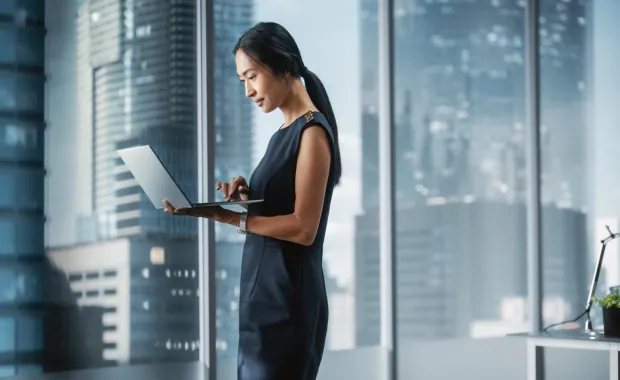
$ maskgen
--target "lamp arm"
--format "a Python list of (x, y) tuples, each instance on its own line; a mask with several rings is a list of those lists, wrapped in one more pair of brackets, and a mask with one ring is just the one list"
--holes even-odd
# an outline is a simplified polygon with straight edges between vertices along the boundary
[(598, 260), (593, 277), (591, 283), (585, 310), (586, 317), (585, 330), (587, 332), (592, 332), (592, 324), (590, 318), (590, 311), (592, 307), (594, 301), (593, 300), (594, 295), (599, 278), (602, 265), (603, 259), (607, 244), (614, 239), (620, 236), (620, 233), (612, 233), (609, 226), (605, 226), (610, 234), (606, 239), (601, 240), (602, 245)]

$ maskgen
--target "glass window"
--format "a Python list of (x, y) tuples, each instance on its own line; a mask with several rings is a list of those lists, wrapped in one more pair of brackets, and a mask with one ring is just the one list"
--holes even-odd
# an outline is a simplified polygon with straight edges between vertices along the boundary
[(24, 74), (15, 76), (16, 86), (16, 103), (15, 108), (19, 111), (23, 111), (39, 113), (43, 114), (44, 100), (44, 78), (37, 76)]
[[(29, 111), (42, 110), (45, 103), (46, 149), (45, 215), (47, 219), (45, 245), (54, 284), (49, 290), (53, 298), (69, 302), (69, 308), (52, 317), (73, 321), (84, 328), (77, 333), (69, 331), (56, 332), (61, 342), (69, 340), (76, 349), (87, 347), (93, 354), (88, 357), (77, 355), (73, 363), (59, 363), (68, 369), (169, 361), (197, 361), (199, 351), (177, 346), (179, 342), (199, 341), (198, 275), (188, 278), (169, 278), (157, 267), (164, 266), (194, 273), (199, 271), (197, 219), (170, 216), (152, 205), (117, 153), (117, 149), (149, 144), (183, 190), (195, 199), (197, 176), (195, 73), (195, 0), (153, 2), (146, 6), (137, 1), (62, 1), (56, 7), (47, 7), (45, 45), (46, 73), (45, 102), (41, 96), (39, 77), (21, 75), (14, 98), (16, 108)], [(24, 125), (13, 124), (19, 127), (1, 131), (0, 139), (7, 139), (15, 147), (42, 145), (43, 140)], [(40, 53), (38, 35), (34, 30), (19, 36), (29, 44), (18, 51), (21, 60), (36, 61)], [(142, 30), (149, 38), (139, 38), (126, 31), (146, 24), (153, 28)], [(169, 96), (173, 87), (188, 88), (188, 97), (175, 98)], [(24, 5), (29, 12), (35, 12), (41, 2), (32, 0)], [(145, 303), (147, 296), (157, 294), (157, 304)], [(188, 17), (174, 17), (181, 9), (188, 12)], [(35, 254), (44, 254), (42, 247), (30, 247)], [(30, 342), (37, 342), (38, 330), (33, 330)], [(184, 310), (183, 319), (170, 304)], [(161, 54), (160, 46), (168, 46), (168, 54)], [(31, 273), (24, 272), (25, 285)], [(169, 45), (169, 38), (175, 38), (175, 45)], [(75, 305), (84, 306), (78, 314)], [(174, 296), (178, 289), (184, 297)], [(152, 251), (167, 253), (153, 256)], [(164, 35), (155, 30), (168, 30)], [(157, 305), (157, 312), (148, 309)]]
[[(15, 318), (3, 317), (0, 320), (0, 354), (11, 352), (15, 350)], [(0, 282), (5, 274), (4, 272), (0, 272)]]
[(19, 0), (19, 5), (17, 8), (21, 10), (26, 10), (28, 17), (40, 20), (44, 18), (45, 14), (45, 0)]
[(24, 64), (35, 65), (39, 66), (44, 59), (44, 34), (39, 29), (31, 28), (18, 29), (16, 48), (17, 62)]
[(43, 372), (43, 367), (40, 365), (19, 365), (17, 372), (19, 375), (30, 374), (40, 373)]
[(18, 320), (17, 337), (18, 345), (17, 350), (21, 352), (30, 352), (43, 349), (43, 321), (37, 317), (23, 317)]
[(4, 46), (0, 54), (0, 63), (16, 63), (28, 65), (40, 66), (44, 59), (44, 34), (38, 29), (34, 27), (19, 27), (12, 24), (9, 26), (4, 26), (0, 25), (0, 46)]
[[(527, 331), (526, 210), (524, 123), (524, 2), (484, 1), (395, 1), (393, 18), (395, 33), (395, 92), (396, 222), (397, 298), (398, 364), (400, 377), (424, 380), (446, 377), (448, 369), (428, 372), (427, 368), (444, 368), (447, 359), (457, 371), (467, 363), (462, 353), (474, 346), (479, 354), (479, 364), (485, 368), (487, 353), (494, 352), (495, 346), (482, 338), (498, 337), (513, 332)], [(360, 276), (358, 288), (371, 289), (370, 276)], [(359, 329), (374, 330), (378, 329), (370, 317)], [(481, 374), (467, 373), (470, 378), (492, 378), (481, 369)]]
[(15, 45), (14, 34), (13, 29), (8, 27), (0, 26), (0, 46), (4, 47), (0, 51), (0, 63), (10, 63), (14, 62), (15, 56)]
[[(337, 119), (343, 170), (341, 185), (334, 190), (323, 253), (323, 270), (328, 296), (330, 318), (321, 373), (324, 379), (361, 378), (362, 374), (373, 373), (375, 379), (383, 379), (382, 353), (378, 338), (378, 321), (365, 325), (372, 315), (379, 315), (379, 296), (377, 291), (368, 303), (361, 305), (359, 301), (367, 293), (366, 288), (377, 290), (379, 285), (378, 266), (365, 265), (364, 257), (379, 257), (378, 222), (378, 193), (376, 189), (378, 177), (377, 106), (376, 76), (361, 76), (361, 70), (376, 71), (377, 46), (371, 30), (377, 31), (377, 5), (361, 3), (373, 13), (365, 17), (359, 13), (357, 1), (320, 1), (316, 2), (292, 1), (285, 4), (280, 1), (263, 1), (258, 8), (250, 0), (233, 3), (222, 1), (215, 4), (216, 28), (215, 63), (215, 176), (218, 181), (230, 181), (233, 176), (244, 176), (248, 181), (265, 153), (270, 140), (284, 121), (279, 110), (265, 115), (245, 94), (244, 84), (240, 84), (236, 72), (235, 58), (231, 51), (237, 41), (245, 31), (261, 20), (277, 21), (288, 30), (297, 42), (305, 65), (320, 78), (326, 88)], [(217, 280), (217, 351), (221, 378), (232, 378), (236, 372), (237, 359), (241, 262), (244, 238), (231, 227), (216, 224)], [(310, 28), (307, 23), (299, 22), (299, 15), (321, 18), (321, 28)], [(363, 100), (357, 95), (365, 86), (375, 91), (367, 93)], [(360, 270), (366, 270), (366, 282), (360, 285)], [(357, 377), (354, 372), (343, 372), (342, 368), (356, 368), (361, 374)], [(369, 44), (366, 37), (375, 42)]]
[(44, 82), (43, 78), (35, 75), (16, 73), (8, 73), (4, 72), (0, 74), (0, 110), (10, 110), (30, 112), (43, 113)]
[(0, 376), (5, 377), (11, 376), (15, 375), (15, 367), (13, 366), (0, 366)]
[(13, 79), (4, 73), (0, 73), (0, 111), (9, 110), (13, 110), (16, 106), (16, 95), (15, 83)]
[(0, 2), (0, 14), (9, 15), (13, 13), (14, 7), (14, 1), (16, 0), (7, 0)]
[[(617, 189), (619, 184), (615, 166), (619, 159), (617, 134), (620, 123), (620, 113), (615, 98), (620, 84), (620, 68), (616, 63), (620, 58), (620, 48), (610, 37), (619, 33), (617, 17), (620, 13), (620, 3), (583, 0), (562, 3), (544, 0), (541, 6), (540, 42), (541, 108), (541, 172), (543, 225), (543, 316), (545, 325), (574, 319), (581, 314), (588, 299), (588, 291), (601, 248), (601, 240), (609, 236), (606, 225), (615, 233), (620, 232), (620, 200)], [(614, 241), (608, 244), (595, 296), (601, 297), (610, 292), (611, 288), (620, 284), (618, 253), (618, 243)], [(602, 328), (602, 310), (596, 304), (590, 313), (595, 329)], [(557, 327), (567, 329), (579, 327), (579, 323), (567, 323)]]
[(15, 239), (16, 239), (14, 226), (14, 222), (11, 220), (6, 220), (6, 217), (0, 217), (0, 240), (2, 243), (0, 246), (0, 255), (6, 255), (15, 254)]
[(4, 0), (0, 2), (0, 14), (9, 15), (16, 15), (23, 14), (22, 17), (26, 17), (37, 20), (41, 20), (44, 18), (45, 6), (44, 0)]
[(18, 292), (16, 280), (16, 273), (14, 269), (10, 268), (2, 268), (0, 271), (0, 302), (14, 302), (18, 297)]

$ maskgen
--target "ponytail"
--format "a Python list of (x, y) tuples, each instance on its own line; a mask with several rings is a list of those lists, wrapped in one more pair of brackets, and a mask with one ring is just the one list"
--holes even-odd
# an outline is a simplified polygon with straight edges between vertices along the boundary
[(233, 50), (234, 55), (240, 49), (257, 62), (267, 67), (276, 75), (282, 75), (291, 74), (297, 78), (302, 77), (305, 82), (306, 89), (313, 103), (326, 118), (332, 130), (334, 139), (333, 175), (335, 184), (339, 183), (341, 176), (342, 168), (338, 137), (338, 130), (333, 110), (326, 91), (322, 83), (318, 77), (304, 66), (299, 49), (294, 39), (284, 27), (274, 22), (262, 22), (257, 24), (242, 35), (237, 42)]
[(334, 136), (334, 155), (333, 159), (334, 163), (334, 180), (336, 185), (338, 185), (342, 174), (342, 168), (337, 125), (335, 117), (327, 92), (318, 76), (303, 66), (301, 67), (300, 73), (305, 83), (306, 89), (313, 103), (326, 118), (329, 123)]

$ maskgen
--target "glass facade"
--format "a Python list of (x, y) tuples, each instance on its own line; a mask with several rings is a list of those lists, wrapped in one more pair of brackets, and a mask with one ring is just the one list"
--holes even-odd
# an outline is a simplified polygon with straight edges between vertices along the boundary
[(192, 0), (155, 1), (115, 0), (66, 0), (47, 4), (46, 68), (49, 78), (46, 89), (46, 118), (50, 124), (46, 157), (50, 172), (47, 179), (46, 215), (49, 219), (46, 231), (47, 256), (61, 277), (51, 290), (53, 296), (65, 289), (79, 313), (77, 318), (85, 328), (83, 338), (74, 342), (64, 335), (59, 337), (70, 347), (87, 344), (91, 354), (81, 362), (70, 363), (70, 369), (159, 362), (189, 362), (198, 360), (200, 348), (198, 230), (196, 219), (171, 217), (153, 206), (118, 155), (116, 150), (141, 145), (150, 145), (187, 196), (195, 201), (197, 196), (196, 89), (196, 2)]
[(0, 8), (0, 225), (0, 375), (7, 376), (24, 373), (43, 366), (42, 356), (45, 350), (43, 336), (46, 300), (44, 296), (46, 267), (44, 239), (44, 145), (44, 84), (45, 80), (43, 51), (44, 35), (43, 1), (12, 1), (3, 1)]

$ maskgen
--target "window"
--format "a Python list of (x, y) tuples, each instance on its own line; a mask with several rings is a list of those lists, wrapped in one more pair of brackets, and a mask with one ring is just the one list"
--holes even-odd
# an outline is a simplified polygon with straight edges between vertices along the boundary
[(3, 48), (0, 52), (0, 63), (12, 63), (15, 58), (15, 44), (13, 32), (10, 28), (6, 27), (0, 27), (0, 46), (3, 46)]
[(15, 85), (15, 108), (17, 111), (30, 112), (39, 114), (43, 114), (44, 100), (43, 102), (44, 94), (44, 79), (37, 75), (22, 74), (24, 75), (14, 75)]
[(16, 106), (16, 102), (15, 97), (16, 97), (15, 90), (14, 81), (4, 75), (5, 74), (0, 73), (0, 111), (5, 110), (12, 110)]
[(144, 25), (146, 26), (141, 26), (137, 28), (136, 29), (136, 36), (138, 37), (142, 37), (149, 36), (151, 33), (151, 25)]
[(44, 34), (37, 27), (27, 27), (23, 28), (17, 28), (12, 31), (12, 40), (10, 46), (14, 47), (10, 51), (14, 57), (12, 59), (22, 64), (36, 66), (40, 64), (44, 58)]
[(15, 254), (15, 232), (14, 225), (13, 221), (6, 220), (6, 217), (2, 218), (0, 216), (0, 241), (4, 242), (0, 247), (0, 255), (8, 255)]
[(6, 145), (11, 146), (17, 146), (27, 148), (33, 148), (37, 146), (37, 140), (38, 138), (36, 129), (32, 127), (19, 126), (15, 125), (6, 125), (5, 130), (4, 141)]
[(11, 352), (15, 351), (15, 318), (2, 317), (0, 320), (0, 354)]
[(29, 121), (13, 120), (5, 119), (0, 121), (0, 159), (6, 159), (18, 161), (22, 161), (35, 162), (43, 160), (44, 154), (44, 147), (42, 143), (44, 133), (44, 129), (42, 125), (38, 125)]
[[(15, 102), (11, 107), (30, 116), (45, 109), (46, 135), (46, 231), (45, 252), (61, 280), (51, 291), (54, 295), (81, 296), (77, 303), (88, 310), (79, 314), (80, 322), (88, 323), (91, 342), (105, 337), (105, 356), (115, 358), (111, 364), (125, 365), (136, 362), (198, 361), (198, 351), (164, 352), (154, 344), (182, 330), (189, 340), (199, 341), (199, 299), (196, 294), (183, 300), (194, 305), (181, 319), (164, 313), (153, 313), (143, 309), (142, 294), (153, 294), (164, 297), (169, 293), (168, 280), (163, 274), (157, 275), (150, 265), (168, 265), (198, 272), (198, 232), (196, 220), (171, 216), (155, 208), (134, 180), (117, 153), (117, 149), (150, 144), (182, 189), (193, 189), (197, 186), (196, 109), (195, 84), (195, 1), (171, 2), (148, 2), (148, 6), (137, 7), (137, 1), (90, 1), (63, 1), (46, 12), (45, 34), (45, 90), (46, 98), (41, 97), (43, 83), (38, 76), (21, 74), (8, 85), (17, 86), (3, 104), (3, 82), (0, 76), (0, 111), (5, 103)], [(0, 142), (7, 138), (15, 146), (43, 143), (42, 136), (34, 135), (20, 125), (20, 129), (0, 130)], [(25, 62), (38, 60), (38, 33), (22, 30), (19, 40), (31, 43), (18, 49), (18, 56)], [(101, 352), (86, 363), (78, 357), (67, 369), (105, 366), (103, 347), (97, 347)], [(188, 88), (188, 97), (173, 99), (168, 95), (174, 86)], [(177, 288), (197, 289), (199, 276), (193, 276)], [(160, 328), (154, 329), (139, 320), (145, 312)], [(187, 9), (189, 17), (181, 19), (173, 17), (180, 8)], [(104, 324), (115, 326), (116, 334), (105, 333)], [(173, 34), (156, 34), (155, 30), (166, 30)], [(181, 37), (171, 46), (168, 38)], [(168, 54), (161, 54), (161, 46), (167, 46)], [(127, 300), (137, 300), (135, 309)], [(147, 278), (142, 274), (145, 267), (149, 269)], [(135, 330), (131, 322), (144, 327)], [(139, 351), (133, 348), (145, 340)], [(179, 121), (170, 123), (174, 115)], [(165, 69), (175, 67), (174, 73)]]
[(19, 352), (31, 352), (43, 349), (43, 324), (41, 318), (31, 317), (25, 317), (18, 320), (18, 329), (17, 333), (18, 349)]
[(6, 377), (15, 375), (15, 367), (13, 366), (0, 366), (0, 376)]
[[(245, 90), (236, 75), (235, 57), (230, 52), (240, 36), (261, 19), (278, 22), (290, 32), (299, 46), (305, 65), (320, 78), (326, 88), (338, 122), (340, 148), (342, 153), (343, 173), (341, 184), (334, 192), (324, 246), (323, 269), (328, 296), (330, 319), (322, 371), (324, 379), (362, 378), (362, 374), (378, 374), (373, 379), (382, 380), (381, 350), (377, 336), (379, 323), (358, 327), (372, 313), (379, 313), (379, 295), (360, 308), (358, 298), (363, 296), (358, 283), (359, 270), (364, 268), (365, 256), (378, 258), (379, 240), (377, 235), (378, 211), (378, 193), (375, 189), (378, 177), (377, 117), (370, 110), (377, 107), (378, 92), (367, 93), (363, 100), (357, 98), (363, 83), (376, 89), (376, 79), (360, 76), (362, 68), (376, 71), (377, 46), (369, 43), (365, 38), (368, 28), (376, 33), (377, 7), (358, 1), (335, 2), (324, 0), (312, 3), (301, 1), (282, 2), (270, 0), (261, 2), (260, 7), (252, 6), (252, 1), (241, 1), (234, 4), (222, 1), (215, 4), (216, 31), (215, 56), (215, 166), (216, 180), (229, 181), (234, 176), (242, 175), (248, 180), (265, 152), (270, 138), (283, 122), (280, 111), (265, 115), (245, 95)], [(244, 239), (232, 227), (216, 225), (215, 241), (217, 256), (216, 280), (218, 325), (217, 336), (218, 366), (225, 373), (234, 374), (237, 364), (240, 265)], [(307, 23), (299, 22), (299, 15), (321, 18), (321, 28), (309, 28)], [(364, 24), (357, 12), (359, 3), (375, 12)], [(373, 286), (378, 289), (380, 278), (377, 265), (371, 279)], [(349, 372), (353, 368), (360, 372)]]
[[(393, 18), (395, 34), (394, 144), (396, 187), (396, 287), (398, 314), (398, 371), (400, 377), (424, 380), (445, 377), (425, 369), (442, 367), (447, 359), (458, 368), (464, 364), (462, 353), (475, 346), (477, 351), (492, 353), (494, 346), (481, 338), (499, 337), (512, 332), (528, 331), (528, 317), (524, 305), (527, 299), (526, 246), (526, 194), (525, 180), (524, 95), (525, 69), (523, 64), (524, 8), (517, 1), (507, 2), (478, 1), (456, 2), (449, 1), (396, 2)], [(369, 333), (379, 328), (369, 317), (359, 328)], [(373, 277), (363, 276), (359, 283), (373, 286)], [(468, 373), (468, 377), (486, 378)]]
[[(620, 157), (616, 148), (619, 141), (617, 134), (620, 123), (619, 109), (611, 97), (617, 93), (620, 82), (620, 67), (611, 63), (620, 59), (620, 47), (609, 42), (609, 34), (617, 32), (617, 16), (620, 12), (620, 4), (587, 0), (562, 3), (545, 0), (541, 2), (541, 19), (546, 21), (540, 24), (541, 125), (540, 134), (541, 147), (542, 225), (543, 260), (543, 316), (545, 325), (573, 319), (581, 314), (586, 303), (590, 284), (601, 247), (600, 241), (608, 236), (606, 225), (615, 233), (620, 230), (618, 209), (620, 202), (616, 189), (618, 180), (613, 167)], [(612, 241), (607, 247), (600, 278), (595, 296), (601, 297), (620, 282), (617, 241)], [(595, 328), (602, 327), (602, 317), (599, 307), (593, 307), (591, 317)], [(577, 325), (569, 323), (559, 327), (569, 329)]]

